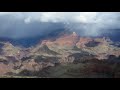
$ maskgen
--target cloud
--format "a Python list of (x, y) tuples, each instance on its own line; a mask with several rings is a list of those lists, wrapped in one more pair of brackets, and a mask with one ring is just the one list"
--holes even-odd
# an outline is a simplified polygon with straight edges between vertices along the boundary
[(119, 16), (120, 18), (119, 12), (0, 12), (0, 16), (7, 15), (15, 16), (13, 18), (15, 19), (21, 17), (21, 19), (26, 20), (30, 18), (32, 23), (32, 21), (47, 22), (83, 22), (87, 23), (98, 22), (99, 24), (100, 20), (102, 23), (104, 20), (104, 24), (106, 21), (108, 24), (108, 20), (110, 23), (110, 20), (116, 20)]
[(76, 16), (75, 17), (75, 21), (81, 22), (84, 23), (93, 23), (95, 20), (97, 13), (98, 12), (81, 12), (80, 15)]
[[(33, 34), (35, 34), (35, 35), (42, 32), (46, 30), (47, 33), (51, 27), (52, 29), (56, 26), (55, 25), (47, 26), (49, 24), (43, 25), (42, 23), (62, 23), (64, 24), (65, 29), (75, 31), (79, 33), (80, 35), (91, 36), (98, 36), (102, 34), (107, 32), (109, 33), (111, 32), (110, 29), (120, 29), (120, 24), (119, 26), (120, 20), (120, 12), (0, 12), (0, 36), (16, 37), (30, 36)], [(43, 33), (42, 33), (43, 35), (45, 34)], [(29, 33), (30, 32), (32, 33)]]
[(0, 15), (4, 15), (13, 14), (13, 12), (0, 12)]
[(31, 22), (31, 17), (27, 17), (29, 18), (25, 18), (24, 21), (27, 25), (28, 24)]

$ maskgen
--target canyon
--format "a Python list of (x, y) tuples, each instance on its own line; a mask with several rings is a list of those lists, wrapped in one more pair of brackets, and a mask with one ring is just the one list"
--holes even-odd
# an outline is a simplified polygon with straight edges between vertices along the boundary
[[(97, 38), (87, 37), (83, 37), (79, 36), (76, 32), (72, 32), (70, 33), (66, 33), (62, 34), (57, 37), (50, 39), (43, 40), (34, 46), (27, 48), (25, 48), (17, 46), (12, 45), (10, 42), (0, 42), (0, 76), (8, 75), (9, 76), (25, 76), (50, 77), (99, 77), (119, 77), (119, 71), (117, 67), (119, 67), (120, 49), (118, 46), (114, 45), (114, 42), (107, 37)], [(118, 72), (116, 74), (116, 69), (117, 69)], [(115, 71), (114, 72), (114, 68), (116, 68)], [(108, 76), (104, 76), (107, 75), (108, 73)]]

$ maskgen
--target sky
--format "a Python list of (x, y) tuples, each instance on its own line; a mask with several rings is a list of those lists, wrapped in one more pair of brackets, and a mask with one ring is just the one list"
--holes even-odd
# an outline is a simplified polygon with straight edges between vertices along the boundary
[[(70, 30), (76, 32), (81, 35), (88, 36), (100, 36), (101, 34), (108, 33), (112, 33), (116, 32), (119, 33), (120, 25), (120, 12), (0, 12), (0, 37), (18, 38), (31, 37), (38, 35), (48, 35), (45, 33), (52, 32), (56, 29), (56, 30), (60, 30), (59, 28), (63, 27), (67, 30)], [(111, 30), (111, 29), (115, 29), (116, 30)]]

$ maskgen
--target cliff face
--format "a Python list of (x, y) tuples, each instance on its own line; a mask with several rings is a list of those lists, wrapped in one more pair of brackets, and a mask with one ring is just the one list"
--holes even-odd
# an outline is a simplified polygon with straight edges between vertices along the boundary
[(53, 47), (64, 49), (68, 48), (72, 48), (77, 45), (75, 44), (78, 42), (79, 38), (79, 36), (73, 32), (72, 34), (68, 35), (64, 35), (58, 38), (55, 38), (57, 39), (53, 41), (45, 40), (41, 43), (44, 44), (51, 48), (55, 48)]

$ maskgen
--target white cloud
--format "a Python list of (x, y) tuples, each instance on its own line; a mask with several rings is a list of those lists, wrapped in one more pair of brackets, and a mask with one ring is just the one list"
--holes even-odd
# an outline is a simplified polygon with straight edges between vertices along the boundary
[(88, 22), (86, 23), (91, 22), (89, 23), (93, 22), (97, 22), (95, 21), (99, 22), (102, 21), (103, 23), (103, 21), (108, 23), (107, 21), (111, 22), (109, 21), (112, 20), (110, 21), (118, 19), (117, 18), (118, 15), (120, 18), (120, 13), (116, 12), (0, 12), (0, 15), (10, 15), (15, 16), (12, 18), (16, 17), (15, 18), (23, 17), (20, 19), (22, 19), (26, 20), (30, 18), (31, 23), (33, 21), (49, 22), (66, 22), (64, 21), (68, 22), (66, 21), (73, 22)]
[(30, 22), (29, 21), (31, 22), (33, 21), (46, 22), (85, 22), (83, 23), (88, 22), (86, 23), (91, 22), (93, 22), (94, 21), (96, 16), (97, 16), (97, 12), (0, 12), (0, 15), (12, 15), (16, 18), (19, 18), (24, 19), (25, 23), (26, 21)]
[(4, 15), (13, 14), (13, 12), (0, 12), (0, 15)]
[(87, 23), (91, 23), (95, 22), (95, 17), (96, 19), (97, 12), (81, 12), (80, 15), (75, 16), (75, 20), (76, 22)]
[(31, 17), (30, 16), (26, 18), (25, 17), (24, 21), (27, 25), (28, 24), (31, 22)]

